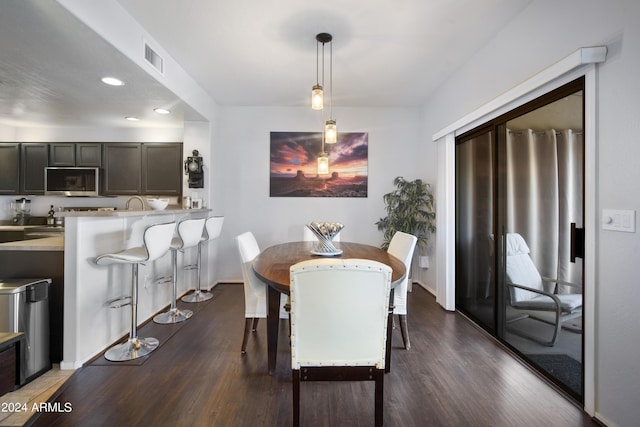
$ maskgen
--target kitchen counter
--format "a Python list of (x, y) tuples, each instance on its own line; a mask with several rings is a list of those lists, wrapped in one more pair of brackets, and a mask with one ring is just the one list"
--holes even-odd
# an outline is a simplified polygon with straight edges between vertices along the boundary
[[(130, 327), (130, 307), (114, 310), (109, 307), (109, 301), (131, 293), (132, 266), (123, 264), (99, 265), (94, 260), (101, 255), (144, 245), (144, 231), (153, 224), (185, 220), (189, 218), (205, 218), (210, 215), (210, 209), (172, 209), (180, 206), (170, 206), (164, 210), (132, 211), (128, 210), (59, 212), (55, 214), (64, 217), (64, 271), (63, 356), (60, 363), (61, 369), (77, 369), (126, 335)], [(142, 264), (138, 268), (139, 289), (137, 311), (138, 325), (152, 318), (171, 303), (173, 291), (169, 284), (155, 285), (160, 280), (173, 274), (171, 255), (168, 253), (154, 261)], [(199, 248), (193, 247), (180, 252), (178, 274), (178, 296), (194, 288), (197, 281), (196, 270), (183, 270), (181, 266), (195, 264)], [(214, 253), (209, 251), (210, 244), (202, 248), (201, 286), (210, 289), (212, 266), (215, 262)]]
[(57, 212), (54, 216), (71, 217), (135, 217), (151, 215), (167, 215), (205, 213), (211, 210), (206, 208), (200, 209), (186, 209), (178, 208), (174, 209), (170, 206), (163, 210), (115, 210), (93, 211), (73, 211)]
[(43, 225), (0, 225), (0, 231), (23, 231), (26, 229), (37, 227), (43, 227)]
[(64, 239), (61, 235), (55, 237), (49, 237), (37, 239), (13, 241), (13, 242), (0, 243), (0, 251), (64, 251)]

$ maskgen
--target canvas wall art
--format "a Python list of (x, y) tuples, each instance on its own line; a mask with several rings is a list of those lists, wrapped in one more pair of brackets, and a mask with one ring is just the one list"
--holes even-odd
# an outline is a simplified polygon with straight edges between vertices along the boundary
[(318, 174), (317, 159), (322, 150), (322, 134), (318, 132), (270, 132), (270, 197), (367, 197), (368, 185), (368, 133), (364, 132), (339, 133), (337, 144), (325, 144), (324, 149), (329, 158), (329, 174)]

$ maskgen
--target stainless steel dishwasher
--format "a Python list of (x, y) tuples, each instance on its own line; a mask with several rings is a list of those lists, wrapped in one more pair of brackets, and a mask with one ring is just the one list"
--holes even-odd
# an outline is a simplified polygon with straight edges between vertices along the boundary
[(0, 331), (13, 333), (18, 332), (24, 332), (26, 345), (20, 361), (20, 386), (34, 379), (51, 368), (49, 340), (50, 340), (49, 298), (48, 298), (51, 279), (0, 279)]

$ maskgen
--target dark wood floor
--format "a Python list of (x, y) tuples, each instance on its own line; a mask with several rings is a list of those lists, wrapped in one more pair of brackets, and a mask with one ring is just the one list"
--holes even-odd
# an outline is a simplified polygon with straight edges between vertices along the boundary
[[(56, 396), (56, 402), (71, 403), (72, 411), (65, 413), (43, 413), (30, 423), (36, 426), (286, 426), (292, 423), (290, 356), (284, 321), (281, 326), (277, 371), (271, 377), (267, 373), (266, 330), (264, 320), (250, 340), (245, 357), (240, 354), (243, 325), (243, 292), (242, 285), (218, 285), (214, 290), (215, 298), (209, 302), (188, 305), (197, 312), (186, 323), (169, 326), (150, 323), (141, 328), (140, 336), (155, 336), (161, 340), (161, 347), (143, 360), (120, 364), (108, 362), (101, 358), (76, 372)], [(430, 294), (417, 286), (409, 296), (409, 328), (412, 346), (410, 351), (402, 350), (399, 330), (394, 331), (391, 372), (385, 377), (385, 398), (384, 417), (386, 426), (587, 426), (596, 425), (590, 418), (461, 316), (441, 309)], [(373, 383), (323, 383), (302, 383), (301, 392), (301, 425), (306, 426), (373, 426)]]

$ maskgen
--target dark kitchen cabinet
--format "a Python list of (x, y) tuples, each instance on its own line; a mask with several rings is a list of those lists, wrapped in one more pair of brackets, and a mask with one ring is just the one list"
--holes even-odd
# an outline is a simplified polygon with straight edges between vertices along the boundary
[(48, 143), (23, 143), (20, 145), (21, 153), (21, 159), (20, 163), (21, 167), (21, 194), (30, 195), (44, 195), (44, 168), (48, 166)]
[(75, 144), (71, 143), (51, 143), (49, 149), (49, 165), (53, 167), (60, 167), (75, 166), (76, 157), (75, 152)]
[(20, 143), (0, 143), (0, 195), (15, 195), (20, 194)]
[(98, 143), (77, 143), (75, 147), (76, 157), (76, 166), (81, 167), (102, 167), (102, 144)]
[(103, 195), (136, 195), (142, 193), (142, 175), (141, 171), (142, 157), (142, 144), (136, 143), (103, 143)]
[(180, 196), (182, 191), (182, 144), (178, 143), (159, 143), (155, 144), (142, 144), (142, 194), (153, 195)]
[(98, 143), (51, 143), (49, 146), (49, 166), (58, 167), (101, 167), (102, 144)]
[[(13, 391), (21, 384), (21, 356), (24, 352), (25, 338), (23, 333), (16, 333), (0, 332), (0, 397), (7, 393)], [(4, 405), (1, 412), (5, 412)]]
[(103, 168), (104, 174), (103, 195), (151, 195), (180, 196), (182, 192), (182, 143), (103, 143)]

